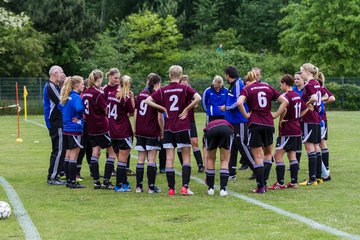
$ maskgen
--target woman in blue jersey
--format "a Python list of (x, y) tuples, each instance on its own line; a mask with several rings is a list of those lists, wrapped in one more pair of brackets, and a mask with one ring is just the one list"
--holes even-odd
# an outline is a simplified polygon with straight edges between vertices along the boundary
[(84, 106), (81, 99), (80, 94), (84, 88), (84, 82), (82, 77), (78, 76), (75, 76), (67, 78), (61, 91), (60, 98), (60, 108), (62, 112), (63, 120), (63, 124), (64, 134), (66, 146), (66, 157), (68, 163), (64, 167), (66, 173), (67, 181), (66, 186), (73, 189), (76, 188), (84, 188), (84, 186), (76, 182), (77, 164), (77, 159), (81, 148), (83, 148), (82, 138), (83, 128), (83, 114)]

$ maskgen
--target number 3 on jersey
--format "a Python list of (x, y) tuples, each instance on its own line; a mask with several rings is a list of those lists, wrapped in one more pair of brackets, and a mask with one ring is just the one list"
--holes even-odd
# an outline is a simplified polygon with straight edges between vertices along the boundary
[(111, 108), (111, 104), (110, 102), (107, 106), (108, 110), (108, 118), (112, 118), (116, 120), (118, 115), (117, 114), (117, 106), (115, 105), (114, 104)]
[(86, 99), (84, 101), (84, 111), (86, 115), (89, 115), (89, 101), (90, 100)]
[(178, 102), (178, 100), (179, 100), (177, 95), (172, 95), (169, 97), (169, 101), (173, 103), (171, 104), (170, 108), (170, 111), (179, 111), (179, 107), (177, 106), (176, 106)]

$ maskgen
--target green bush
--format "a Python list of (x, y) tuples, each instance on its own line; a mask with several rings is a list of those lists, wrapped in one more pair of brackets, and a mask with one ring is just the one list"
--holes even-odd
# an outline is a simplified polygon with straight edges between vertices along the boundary
[(326, 86), (329, 91), (335, 96), (336, 100), (335, 102), (327, 106), (327, 109), (346, 110), (360, 110), (360, 87), (355, 85), (347, 84), (341, 84), (335, 83), (331, 82), (333, 83), (328, 83)]

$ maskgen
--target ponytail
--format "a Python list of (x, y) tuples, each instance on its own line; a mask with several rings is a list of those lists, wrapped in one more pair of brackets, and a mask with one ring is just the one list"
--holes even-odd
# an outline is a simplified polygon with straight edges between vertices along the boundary
[(83, 78), (75, 75), (76, 76), (68, 77), (67, 77), (63, 86), (61, 90), (60, 97), (60, 103), (63, 105), (65, 105), (69, 97), (71, 91), (75, 88), (76, 84), (78, 84), (82, 82), (83, 80)]
[(150, 73), (147, 78), (147, 86), (150, 94), (152, 94), (154, 91), (154, 85), (158, 84), (161, 80), (161, 77), (158, 75), (154, 73)]
[(120, 101), (123, 97), (125, 101), (126, 96), (129, 96), (131, 82), (132, 80), (130, 76), (126, 75), (125, 75), (121, 78), (120, 83), (119, 90), (116, 95), (116, 98), (120, 99)]
[(96, 86), (95, 84), (98, 79), (103, 78), (103, 72), (101, 71), (102, 70), (96, 69), (94, 70), (90, 73), (88, 78), (89, 80), (89, 87)]

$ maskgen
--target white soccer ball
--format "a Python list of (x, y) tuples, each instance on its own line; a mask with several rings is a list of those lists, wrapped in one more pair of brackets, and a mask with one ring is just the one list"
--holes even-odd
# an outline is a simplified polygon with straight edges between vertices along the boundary
[(11, 209), (10, 205), (6, 202), (2, 201), (0, 201), (0, 219), (6, 219), (10, 217), (11, 213)]

